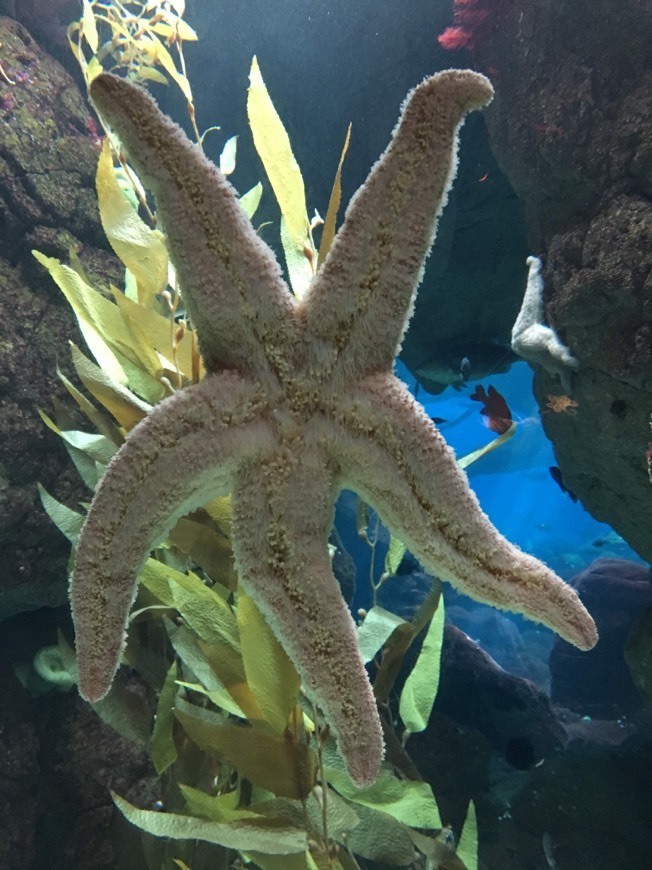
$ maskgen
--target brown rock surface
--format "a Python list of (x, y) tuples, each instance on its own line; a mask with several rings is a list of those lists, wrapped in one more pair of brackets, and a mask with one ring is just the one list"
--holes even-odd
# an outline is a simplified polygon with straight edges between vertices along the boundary
[(579, 370), (572, 380), (572, 397), (578, 407), (571, 413), (553, 413), (547, 404), (564, 391), (559, 381), (537, 368), (534, 388), (541, 407), (545, 430), (553, 443), (565, 483), (596, 518), (611, 524), (645, 559), (652, 559), (652, 495), (645, 462), (652, 400), (652, 56), (649, 49), (652, 30), (652, 6), (633, 0), (569, 0), (535, 3), (513, 0), (477, 3), (488, 11), (491, 30), (476, 33), (470, 45), (476, 66), (491, 76), (497, 96), (485, 114), (494, 152), (520, 199), (525, 203), (531, 252), (544, 259), (547, 319), (580, 362)]
[(79, 340), (74, 318), (61, 294), (31, 255), (32, 248), (66, 259), (70, 246), (77, 250), (89, 271), (98, 275), (113, 270), (112, 258), (100, 248), (104, 243), (95, 201), (94, 178), (97, 151), (87, 128), (89, 111), (74, 83), (60, 65), (41, 50), (24, 27), (7, 18), (0, 18), (0, 37), (3, 70), (15, 84), (0, 81), (0, 548), (2, 563), (0, 575), (0, 619), (24, 610), (65, 601), (68, 545), (41, 510), (36, 488), (37, 480), (71, 505), (83, 494), (64, 450), (39, 419), (36, 408), (49, 409), (53, 396), (65, 394), (56, 377), (56, 364), (68, 368), (68, 340)]

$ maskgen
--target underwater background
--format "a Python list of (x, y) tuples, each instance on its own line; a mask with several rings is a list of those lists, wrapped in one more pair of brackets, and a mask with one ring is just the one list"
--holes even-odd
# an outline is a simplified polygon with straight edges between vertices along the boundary
[[(582, 654), (539, 625), (476, 603), (444, 584), (445, 613), (439, 689), (428, 728), (406, 741), (416, 775), (432, 785), (442, 822), (460, 838), (471, 799), (478, 817), (477, 867), (493, 870), (604, 870), (649, 867), (652, 790), (652, 582), (652, 480), (650, 469), (652, 394), (652, 60), (652, 5), (646, 0), (558, 0), (533, 4), (527, 0), (341, 0), (309, 4), (293, 0), (186, 0), (185, 19), (200, 38), (184, 48), (199, 128), (221, 127), (205, 139), (206, 155), (217, 162), (228, 137), (240, 135), (233, 185), (242, 193), (265, 174), (248, 132), (246, 97), (252, 55), (256, 55), (305, 179), (308, 206), (325, 213), (347, 126), (353, 129), (341, 180), (346, 205), (387, 143), (405, 95), (428, 74), (450, 67), (472, 67), (491, 78), (497, 94), (489, 109), (469, 116), (461, 133), (458, 172), (395, 369), (461, 458), (496, 438), (495, 418), (506, 412), (517, 425), (513, 436), (468, 467), (469, 480), (487, 514), (503, 535), (573, 584), (598, 625), (601, 640), (592, 652)], [(0, 763), (0, 868), (167, 868), (179, 854), (159, 851), (115, 810), (109, 788), (135, 805), (158, 810), (160, 784), (143, 740), (118, 735), (72, 692), (37, 681), (32, 663), (39, 650), (73, 638), (67, 602), (69, 545), (41, 509), (37, 482), (69, 507), (89, 502), (62, 447), (36, 414), (68, 399), (56, 375), (57, 364), (69, 375), (68, 341), (81, 343), (74, 317), (30, 250), (65, 260), (72, 246), (93, 279), (122, 286), (123, 271), (105, 240), (94, 200), (99, 130), (65, 32), (83, 9), (78, 0), (0, 0), (0, 527), (0, 720), (4, 749)], [(360, 536), (357, 499), (347, 491), (336, 506), (337, 577), (354, 614), (373, 605), (371, 577), (381, 574), (390, 537), (380, 528), (373, 548)], [(510, 337), (526, 288), (528, 255), (543, 260), (545, 321), (579, 361), (578, 370), (562, 371), (514, 355)], [(408, 553), (378, 592), (381, 606), (410, 620), (427, 596), (431, 581)], [(278, 211), (272, 195), (264, 195), (255, 219), (264, 240), (277, 250)], [(163, 110), (192, 133), (180, 89), (151, 85)], [(188, 867), (242, 866), (235, 854), (222, 858), (195, 845)], [(148, 685), (128, 688), (150, 719), (155, 695)], [(427, 866), (472, 867), (452, 855), (435, 853)], [(358, 858), (360, 867), (406, 866), (377, 857)], [(486, 404), (492, 386), (506, 404)], [(418, 645), (406, 656), (405, 669), (417, 658)]]

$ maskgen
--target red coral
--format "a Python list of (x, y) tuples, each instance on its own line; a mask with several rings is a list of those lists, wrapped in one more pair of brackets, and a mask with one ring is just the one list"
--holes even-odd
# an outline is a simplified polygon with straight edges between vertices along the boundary
[(486, 33), (486, 24), (495, 11), (498, 0), (454, 0), (454, 23), (452, 27), (448, 27), (438, 38), (439, 43), (445, 50), (452, 50), (466, 48), (473, 51), (479, 41)]
[(468, 31), (461, 27), (447, 27), (444, 31), (438, 38), (439, 43), (445, 50), (453, 50), (470, 47), (471, 36)]

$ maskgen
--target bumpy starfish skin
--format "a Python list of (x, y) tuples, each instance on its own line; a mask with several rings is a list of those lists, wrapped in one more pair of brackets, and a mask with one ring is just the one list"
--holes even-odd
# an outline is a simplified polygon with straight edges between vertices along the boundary
[(352, 778), (363, 786), (376, 778), (384, 747), (374, 698), (357, 647), (356, 630), (330, 567), (327, 546), (336, 495), (345, 485), (359, 492), (432, 573), (437, 573), (477, 599), (524, 614), (547, 625), (582, 649), (596, 642), (595, 624), (573, 591), (541, 563), (509, 544), (488, 521), (439, 432), (391, 371), (456, 164), (457, 131), (467, 111), (485, 106), (493, 92), (486, 78), (468, 71), (448, 71), (426, 80), (409, 95), (391, 143), (352, 202), (328, 256), (302, 301), (293, 299), (273, 255), (252, 229), (228, 183), (142, 90), (112, 76), (100, 75), (90, 89), (94, 102), (121, 139), (141, 178), (154, 192), (190, 314), (197, 329), (208, 374), (203, 381), (162, 402), (130, 433), (98, 488), (80, 537), (71, 591), (82, 695), (93, 702), (107, 693), (118, 665), (138, 573), (151, 548), (181, 515), (221, 493), (233, 492), (233, 545), (241, 586), (254, 598), (295, 663), (308, 694), (324, 709)]

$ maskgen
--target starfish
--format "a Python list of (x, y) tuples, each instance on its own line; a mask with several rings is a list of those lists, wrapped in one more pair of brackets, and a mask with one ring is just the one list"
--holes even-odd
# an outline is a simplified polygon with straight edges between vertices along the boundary
[(579, 368), (579, 362), (559, 338), (553, 328), (544, 323), (545, 312), (544, 307), (544, 282), (541, 274), (542, 264), (539, 258), (532, 256), (527, 258), (528, 276), (522, 306), (512, 329), (511, 340), (512, 351), (530, 363), (541, 365), (548, 374), (559, 377), (566, 389), (570, 392), (570, 370)]
[(583, 650), (596, 643), (595, 625), (573, 590), (542, 563), (513, 547), (488, 521), (439, 431), (393, 372), (394, 361), (456, 166), (457, 134), (465, 114), (491, 100), (491, 84), (478, 73), (450, 70), (425, 80), (409, 94), (390, 144), (352, 201), (330, 251), (301, 301), (291, 295), (272, 251), (258, 238), (228, 182), (142, 89), (104, 73), (91, 85), (91, 96), (105, 121), (116, 131), (140, 177), (153, 191), (190, 315), (198, 334), (207, 373), (204, 379), (163, 401), (130, 433), (99, 484), (80, 536), (71, 587), (82, 696), (93, 702), (106, 695), (119, 663), (139, 572), (150, 551), (180, 517), (220, 494), (232, 493), (232, 544), (241, 587), (254, 599), (297, 667), (307, 695), (317, 702), (337, 736), (340, 751), (353, 781), (366, 786), (375, 780), (383, 755), (382, 732), (373, 693), (358, 649), (356, 628), (331, 569), (327, 546), (337, 494), (345, 486), (360, 494), (431, 572), (441, 575), (475, 598), (540, 620)]

